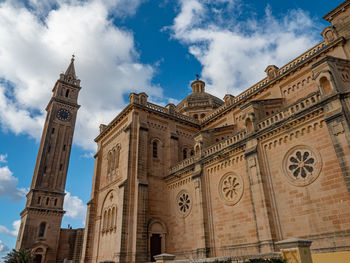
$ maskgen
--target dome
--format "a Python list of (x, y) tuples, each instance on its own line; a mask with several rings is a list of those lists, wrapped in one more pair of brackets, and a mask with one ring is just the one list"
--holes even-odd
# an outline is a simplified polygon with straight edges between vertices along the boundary
[(176, 111), (186, 115), (191, 116), (197, 119), (202, 118), (206, 115), (211, 111), (219, 107), (225, 103), (222, 100), (210, 94), (205, 92), (205, 82), (199, 79), (197, 74), (197, 79), (191, 83), (192, 88), (194, 92), (188, 96), (183, 100), (176, 106)]

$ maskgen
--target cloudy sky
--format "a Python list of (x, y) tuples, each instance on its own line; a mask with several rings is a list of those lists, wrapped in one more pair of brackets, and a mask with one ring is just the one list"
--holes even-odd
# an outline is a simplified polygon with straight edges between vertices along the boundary
[(68, 177), (65, 207), (67, 211), (63, 221), (64, 226), (83, 227), (85, 204), (89, 200), (93, 168), (93, 154), (96, 148), (93, 139), (98, 133), (99, 123), (108, 123), (128, 102), (128, 93), (145, 91), (153, 102), (164, 105), (170, 102), (177, 103), (190, 93), (190, 83), (198, 72), (207, 85), (205, 90), (221, 98), (228, 93), (236, 95), (264, 77), (266, 65), (274, 64), (280, 67), (321, 40), (320, 32), (328, 24), (320, 18), (343, 1), (319, 0), (317, 5), (305, 0), (282, 1), (224, 0), (84, 0), (0, 0), (0, 217), (0, 257), (14, 247), (19, 224), (19, 213), (24, 207), (26, 194), (31, 181), (45, 116), (45, 108), (51, 96), (51, 90), (60, 73), (64, 72), (73, 53), (76, 57), (76, 72), (81, 81), (82, 89), (79, 96), (81, 107), (79, 111)]

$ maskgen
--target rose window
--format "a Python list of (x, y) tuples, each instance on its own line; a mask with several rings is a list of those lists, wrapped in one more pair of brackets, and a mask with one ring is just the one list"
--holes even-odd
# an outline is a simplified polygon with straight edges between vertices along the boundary
[(192, 203), (190, 196), (190, 195), (187, 191), (183, 190), (178, 195), (176, 200), (177, 200), (178, 211), (179, 211), (182, 216), (187, 216), (189, 213), (191, 209)]
[(184, 193), (182, 195), (181, 194), (179, 198), (179, 202), (178, 204), (180, 208), (180, 211), (186, 213), (186, 212), (190, 207), (190, 200), (188, 194)]
[(315, 162), (315, 159), (311, 156), (309, 151), (304, 151), (303, 154), (300, 150), (295, 153), (295, 156), (291, 156), (289, 159), (290, 164), (288, 168), (289, 170), (293, 172), (293, 176), (297, 178), (297, 177), (302, 176), (300, 177), (305, 178), (313, 172), (314, 170), (313, 166)]
[(241, 177), (237, 175), (232, 173), (227, 173), (229, 174), (224, 175), (221, 180), (219, 184), (219, 193), (222, 199), (225, 203), (229, 205), (233, 205), (237, 203), (240, 199), (242, 197), (243, 191), (243, 181)]
[(238, 183), (236, 177), (233, 177), (229, 176), (224, 182), (223, 190), (224, 194), (224, 195), (227, 199), (231, 199), (232, 200), (237, 193), (238, 188), (240, 185), (239, 181)]
[(304, 186), (309, 184), (313, 182), (318, 176), (321, 170), (322, 162), (319, 153), (315, 150), (309, 147), (304, 145), (305, 146), (299, 145), (301, 146), (296, 146), (289, 150), (285, 155), (283, 162), (283, 170), (289, 181), (293, 184), (297, 186)]

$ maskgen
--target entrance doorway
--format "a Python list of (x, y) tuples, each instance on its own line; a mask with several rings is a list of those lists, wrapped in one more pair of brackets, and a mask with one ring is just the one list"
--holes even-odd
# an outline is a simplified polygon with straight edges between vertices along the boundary
[(41, 263), (42, 261), (42, 255), (40, 254), (36, 254), (35, 257), (34, 262), (37, 263)]
[(151, 238), (150, 239), (150, 245), (151, 261), (153, 262), (157, 261), (154, 258), (155, 255), (157, 255), (161, 254), (161, 247), (162, 239), (160, 234), (152, 234)]

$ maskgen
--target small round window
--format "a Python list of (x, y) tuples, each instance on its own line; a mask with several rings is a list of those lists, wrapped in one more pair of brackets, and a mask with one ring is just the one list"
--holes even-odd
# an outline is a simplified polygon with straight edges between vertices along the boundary
[(176, 203), (177, 209), (180, 214), (181, 215), (185, 217), (186, 216), (190, 213), (192, 206), (192, 200), (189, 193), (185, 190), (181, 190), (183, 191), (180, 191), (178, 195), (177, 194)]

